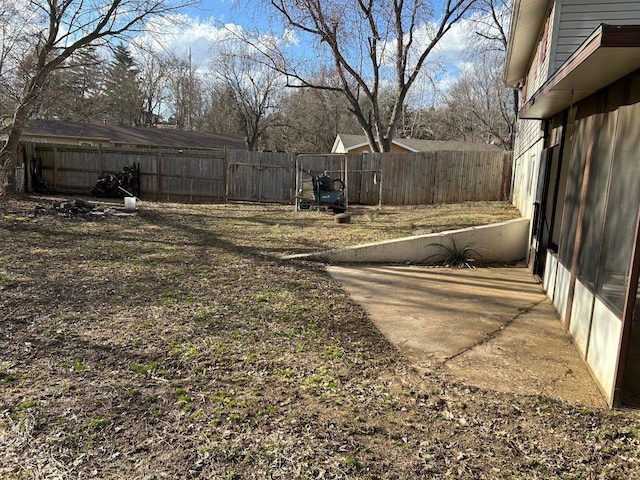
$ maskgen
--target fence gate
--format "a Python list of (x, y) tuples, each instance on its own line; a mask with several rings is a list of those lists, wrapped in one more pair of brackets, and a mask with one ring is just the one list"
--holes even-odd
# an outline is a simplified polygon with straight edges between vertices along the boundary
[(289, 203), (292, 198), (292, 158), (290, 154), (281, 152), (250, 152), (233, 150), (228, 152), (227, 198), (231, 201), (243, 201)]

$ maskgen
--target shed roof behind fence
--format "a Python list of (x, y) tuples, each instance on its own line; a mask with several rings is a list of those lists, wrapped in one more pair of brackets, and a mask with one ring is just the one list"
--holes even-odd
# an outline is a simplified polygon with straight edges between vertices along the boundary
[[(393, 143), (404, 148), (408, 151), (421, 152), (448, 151), (501, 151), (500, 147), (496, 145), (487, 143), (477, 143), (457, 141), (426, 140), (422, 139), (401, 138), (394, 138)], [(368, 143), (365, 135), (361, 135), (339, 134), (334, 144), (334, 151), (337, 151), (335, 146), (340, 145), (347, 153), (353, 149), (369, 144)]]
[(241, 135), (223, 135), (206, 132), (187, 131), (168, 128), (131, 127), (103, 124), (96, 124), (77, 122), (70, 122), (55, 120), (33, 120), (23, 131), (23, 135), (66, 138), (72, 137), (84, 139), (108, 140), (114, 145), (193, 148), (215, 149), (226, 148), (244, 150), (247, 148)]

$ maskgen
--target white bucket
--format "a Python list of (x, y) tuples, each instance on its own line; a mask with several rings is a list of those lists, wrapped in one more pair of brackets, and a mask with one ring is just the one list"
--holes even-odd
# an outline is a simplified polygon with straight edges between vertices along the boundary
[(129, 212), (133, 212), (136, 211), (136, 197), (124, 197), (124, 207), (125, 211)]

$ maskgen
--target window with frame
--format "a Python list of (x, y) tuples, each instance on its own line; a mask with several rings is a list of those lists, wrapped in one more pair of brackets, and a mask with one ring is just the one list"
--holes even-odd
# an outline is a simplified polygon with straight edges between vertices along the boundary
[(611, 177), (606, 200), (606, 212), (603, 224), (603, 238), (601, 252), (598, 258), (598, 276), (596, 294), (617, 314), (622, 315), (629, 278), (632, 253), (635, 247), (634, 243), (638, 212), (640, 204), (640, 137), (638, 133), (638, 119), (640, 115), (640, 75), (631, 82), (631, 96), (629, 102), (619, 108), (619, 115), (611, 173)]

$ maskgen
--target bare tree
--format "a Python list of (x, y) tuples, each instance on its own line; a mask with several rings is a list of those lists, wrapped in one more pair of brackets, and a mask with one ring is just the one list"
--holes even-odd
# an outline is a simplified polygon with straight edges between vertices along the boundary
[(157, 53), (141, 46), (136, 46), (136, 56), (140, 72), (140, 87), (143, 101), (142, 110), (142, 125), (150, 127), (156, 126), (161, 118), (163, 105), (168, 101), (167, 85), (168, 81), (168, 68), (166, 59)]
[(282, 75), (275, 70), (267, 66), (261, 52), (231, 36), (219, 45), (211, 66), (211, 73), (226, 89), (231, 94), (241, 121), (241, 126), (248, 150), (257, 150), (260, 145), (261, 138), (267, 129), (272, 125), (269, 121), (275, 109), (283, 86)]
[(499, 52), (487, 51), (478, 55), (468, 71), (463, 72), (445, 94), (445, 108), (451, 123), (461, 139), (468, 141), (492, 141), (509, 150), (512, 146), (511, 136), (514, 122), (513, 99), (511, 89), (505, 87), (502, 80), (503, 55)]
[[(492, 50), (506, 53), (508, 41), (508, 31), (511, 13), (511, 2), (508, 0), (477, 0), (476, 9), (476, 13), (471, 19), (476, 28), (472, 31), (471, 44), (475, 46), (475, 50), (485, 51)], [(477, 42), (479, 36), (481, 41)]]
[(17, 21), (21, 15), (30, 15), (28, 26), (30, 42), (20, 42), (21, 54), (27, 61), (23, 62), (24, 70), (24, 77), (10, 123), (7, 139), (0, 152), (0, 194), (4, 193), (11, 178), (8, 167), (17, 166), (17, 155), (21, 133), (26, 124), (39, 96), (45, 87), (53, 71), (61, 67), (68, 58), (76, 51), (87, 46), (100, 44), (125, 35), (142, 27), (145, 21), (152, 16), (165, 14), (185, 5), (188, 1), (177, 4), (170, 3), (166, 0), (97, 0), (90, 2), (79, 0), (20, 0), (19, 4)]
[(200, 129), (218, 134), (242, 134), (241, 120), (235, 102), (233, 95), (229, 88), (219, 82), (210, 76), (203, 80), (203, 116)]
[(19, 85), (23, 76), (22, 66), (26, 60), (25, 54), (31, 42), (29, 31), (25, 26), (29, 25), (31, 14), (20, 9), (14, 0), (0, 0), (0, 119), (2, 128), (9, 125), (13, 114), (13, 105), (17, 102), (20, 92)]
[(181, 56), (175, 52), (168, 53), (165, 63), (168, 80), (168, 91), (169, 97), (173, 105), (173, 118), (178, 129), (183, 130), (193, 130), (198, 118), (197, 111), (201, 102), (202, 91), (200, 78), (197, 74), (197, 66), (193, 63), (190, 51), (186, 51), (186, 55)]
[(354, 118), (345, 107), (343, 97), (340, 93), (335, 92), (308, 88), (291, 91), (283, 97), (279, 111), (281, 126), (270, 130), (269, 137), (269, 148), (273, 150), (283, 150), (301, 153), (321, 153), (330, 151), (338, 134), (358, 134), (361, 130)]
[[(478, 91), (487, 89), (489, 83), (495, 95), (491, 100), (494, 106), (490, 108), (482, 108), (489, 116), (481, 115), (477, 107), (474, 112), (475, 117), (482, 116), (482, 121), (486, 126), (493, 124), (494, 135), (497, 116), (495, 109), (500, 104), (502, 120), (508, 131), (508, 135), (504, 134), (497, 136), (502, 139), (504, 147), (512, 148), (515, 134), (515, 126), (518, 108), (518, 92), (504, 85), (502, 81), (502, 74), (508, 43), (508, 32), (511, 14), (511, 2), (507, 0), (477, 0), (477, 12), (470, 20), (474, 26), (468, 38), (469, 50), (476, 64), (476, 68), (484, 76), (475, 78), (479, 80), (473, 88)], [(472, 78), (466, 78), (465, 83), (472, 83)], [(499, 129), (504, 131), (503, 126)]]
[[(290, 85), (338, 91), (344, 95), (350, 110), (355, 116), (364, 132), (373, 151), (389, 151), (408, 93), (435, 52), (438, 44), (446, 33), (469, 12), (475, 0), (445, 0), (439, 4), (441, 11), (435, 12), (430, 3), (422, 0), (358, 0), (346, 3), (342, 0), (269, 0), (270, 4), (284, 21), (287, 27), (315, 39), (314, 63), (332, 64), (340, 85), (326, 84), (313, 79), (300, 63), (294, 63), (277, 49), (272, 49), (271, 56), (274, 67), (287, 74)], [(381, 93), (384, 88), (392, 90), (391, 109), (385, 114), (381, 107)]]

